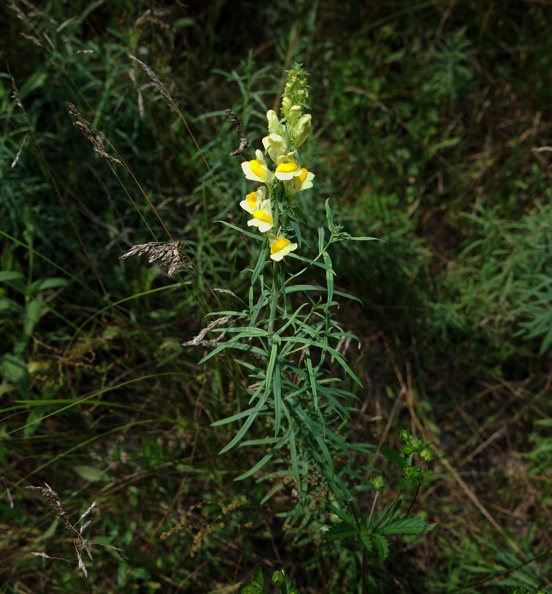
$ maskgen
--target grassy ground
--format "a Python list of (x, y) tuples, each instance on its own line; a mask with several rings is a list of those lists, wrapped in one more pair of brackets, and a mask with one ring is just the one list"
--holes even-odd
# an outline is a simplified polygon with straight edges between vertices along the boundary
[[(227, 304), (217, 287), (243, 294), (248, 282), (240, 273), (252, 258), (237, 235), (214, 221), (238, 222), (237, 203), (248, 191), (237, 162), (229, 157), (237, 139), (224, 110), (235, 109), (257, 147), (265, 131), (265, 114), (283, 92), (284, 70), (299, 60), (310, 73), (313, 137), (305, 153), (317, 175), (315, 189), (304, 201), (313, 233), (324, 220), (324, 200), (330, 196), (339, 220), (351, 234), (376, 236), (384, 242), (338, 244), (332, 251), (338, 288), (359, 296), (364, 306), (343, 306), (338, 315), (341, 325), (359, 336), (362, 349), (348, 351), (349, 363), (364, 382), (347, 438), (374, 446), (397, 446), (401, 427), (435, 445), (433, 476), (415, 497), (414, 509), (438, 527), (427, 535), (394, 540), (387, 561), (369, 561), (370, 592), (502, 592), (508, 585), (531, 591), (552, 586), (551, 492), (552, 208), (550, 181), (552, 9), (535, 2), (336, 2), (324, 0), (261, 6), (252, 2), (136, 2), (8, 3), (0, 7), (1, 104), (0, 275), (0, 454), (2, 487), (0, 531), (0, 592), (237, 592), (257, 564), (267, 571), (284, 567), (304, 592), (359, 592), (361, 557), (344, 543), (319, 538), (323, 506), (305, 513), (285, 488), (266, 504), (260, 502), (274, 483), (232, 480), (259, 459), (255, 448), (216, 455), (233, 436), (232, 426), (212, 427), (213, 422), (238, 412), (241, 377), (227, 360), (197, 365), (205, 351), (181, 346), (204, 328), (206, 314)], [(191, 268), (171, 278), (143, 259), (118, 260), (134, 244), (182, 239)], [(83, 577), (73, 545), (84, 537), (93, 541), (91, 561), (80, 548), (89, 578)], [(380, 466), (394, 486), (394, 472), (378, 457), (356, 458), (358, 469)], [(148, 64), (165, 87), (160, 91), (127, 52)], [(93, 522), (81, 536), (72, 529), (94, 501), (83, 521)]]

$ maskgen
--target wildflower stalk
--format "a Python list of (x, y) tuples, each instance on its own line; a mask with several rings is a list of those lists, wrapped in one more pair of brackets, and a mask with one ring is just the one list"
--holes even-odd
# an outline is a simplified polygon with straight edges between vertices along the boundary
[[(254, 431), (262, 436), (247, 442), (265, 449), (263, 458), (238, 478), (242, 479), (254, 475), (260, 480), (273, 480), (277, 491), (283, 481), (301, 497), (310, 489), (330, 491), (341, 497), (350, 497), (349, 488), (334, 467), (334, 460), (347, 459), (351, 454), (339, 431), (349, 420), (349, 404), (355, 396), (340, 386), (347, 376), (358, 385), (362, 385), (338, 349), (339, 344), (354, 337), (342, 329), (333, 319), (334, 299), (334, 271), (328, 250), (333, 243), (344, 240), (364, 240), (372, 238), (353, 238), (333, 223), (333, 213), (327, 200), (325, 206), (329, 238), (324, 229), (318, 229), (318, 249), (313, 259), (302, 253), (306, 247), (300, 223), (309, 219), (302, 211), (296, 195), (314, 187), (315, 174), (304, 167), (299, 150), (310, 135), (312, 115), (305, 113), (309, 91), (306, 73), (298, 63), (289, 70), (279, 116), (273, 109), (266, 112), (268, 133), (262, 140), (264, 151), (255, 149), (253, 159), (241, 161), (241, 167), (246, 179), (254, 184), (238, 205), (250, 216), (246, 227), (257, 229), (253, 232), (229, 223), (224, 224), (244, 234), (247, 238), (260, 239), (262, 245), (257, 262), (252, 272), (248, 307), (245, 311), (221, 312), (214, 316), (231, 318), (234, 325), (218, 324), (210, 330), (229, 339), (215, 341), (216, 347), (202, 361), (226, 353), (248, 374), (249, 385), (244, 388), (249, 397), (249, 408), (214, 423), (218, 426), (241, 421), (241, 426), (221, 454), (244, 443), (247, 432)], [(296, 279), (312, 267), (325, 274), (326, 286), (295, 284)], [(237, 116), (231, 113), (232, 123), (237, 124), (240, 147), (249, 146)], [(327, 369), (330, 364), (338, 367), (338, 377), (331, 377)], [(288, 258), (306, 265), (296, 272)], [(292, 294), (299, 296), (297, 300), (289, 300)], [(312, 474), (322, 478), (313, 482)], [(233, 152), (243, 158), (242, 150)], [(270, 462), (272, 472), (265, 473)]]

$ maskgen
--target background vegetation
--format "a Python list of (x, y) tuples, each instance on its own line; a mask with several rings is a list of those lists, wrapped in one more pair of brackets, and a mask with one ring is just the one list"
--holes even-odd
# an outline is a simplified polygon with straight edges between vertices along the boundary
[[(342, 307), (339, 323), (359, 336), (362, 348), (347, 355), (363, 384), (350, 438), (371, 445), (396, 445), (401, 427), (433, 444), (437, 452), (432, 479), (414, 503), (437, 528), (425, 536), (394, 542), (387, 561), (370, 563), (371, 592), (496, 592), (509, 585), (531, 590), (552, 585), (551, 491), (552, 213), (551, 187), (552, 9), (545, 2), (511, 1), (333, 2), (120, 1), (10, 2), (0, 5), (0, 177), (0, 342), (1, 346), (0, 457), (3, 492), (0, 501), (0, 592), (237, 592), (257, 564), (270, 571), (284, 566), (303, 592), (357, 592), (360, 560), (343, 545), (320, 539), (312, 521), (290, 520), (295, 494), (284, 488), (264, 506), (259, 503), (274, 484), (233, 480), (259, 457), (246, 449), (216, 456), (232, 435), (231, 428), (211, 427), (211, 422), (237, 412), (239, 389), (231, 368), (220, 362), (197, 366), (204, 352), (181, 346), (204, 327), (204, 315), (221, 304), (219, 288), (240, 292), (246, 283), (239, 273), (251, 260), (240, 238), (214, 220), (236, 220), (246, 186), (237, 162), (228, 156), (236, 141), (224, 109), (236, 110), (255, 145), (264, 133), (265, 113), (282, 94), (283, 71), (298, 60), (311, 74), (314, 135), (307, 152), (317, 183), (308, 203), (313, 231), (322, 221), (328, 196), (349, 233), (380, 237), (384, 242), (333, 246), (337, 288), (356, 294), (365, 305)], [(172, 279), (144, 261), (118, 259), (134, 243), (183, 239), (192, 268)], [(96, 501), (85, 536), (94, 542), (85, 580), (65, 531)], [(178, 116), (127, 52), (146, 62), (168, 89), (183, 117)], [(67, 107), (69, 101), (92, 128), (92, 138), (85, 137)], [(48, 483), (60, 500), (38, 490)], [(392, 479), (393, 470), (378, 462)]]

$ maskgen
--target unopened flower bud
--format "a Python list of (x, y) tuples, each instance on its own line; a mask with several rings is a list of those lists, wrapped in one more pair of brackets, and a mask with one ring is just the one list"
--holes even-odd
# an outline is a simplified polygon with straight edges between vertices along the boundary
[(310, 133), (312, 117), (311, 114), (302, 115), (293, 129), (293, 135), (295, 142), (295, 147), (298, 148), (302, 145)]

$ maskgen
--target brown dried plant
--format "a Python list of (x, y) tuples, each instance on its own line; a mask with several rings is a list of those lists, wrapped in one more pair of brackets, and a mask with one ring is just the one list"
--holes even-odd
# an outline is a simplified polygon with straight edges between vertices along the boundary
[(193, 267), (185, 262), (190, 261), (187, 255), (183, 253), (183, 242), (179, 240), (171, 242), (152, 242), (136, 245), (120, 257), (121, 261), (132, 256), (138, 256), (147, 255), (149, 263), (157, 263), (167, 271), (167, 276), (171, 277), (178, 272), (182, 270), (188, 270)]
[[(91, 519), (79, 526), (83, 520), (85, 520), (95, 508), (97, 504), (93, 502), (79, 518), (75, 524), (72, 524), (67, 513), (63, 507), (59, 496), (46, 482), (44, 487), (38, 487), (30, 486), (26, 489), (37, 491), (55, 511), (69, 538), (73, 546), (77, 559), (78, 567), (83, 573), (86, 578), (88, 578), (88, 571), (84, 563), (83, 556), (84, 551), (92, 562), (93, 559), (90, 548), (93, 543), (84, 537), (84, 531), (88, 528), (92, 521)], [(58, 558), (49, 555), (43, 552), (32, 552), (31, 555), (53, 560)], [(109, 548), (117, 552), (124, 559), (121, 548), (109, 545), (101, 544), (99, 546)]]

